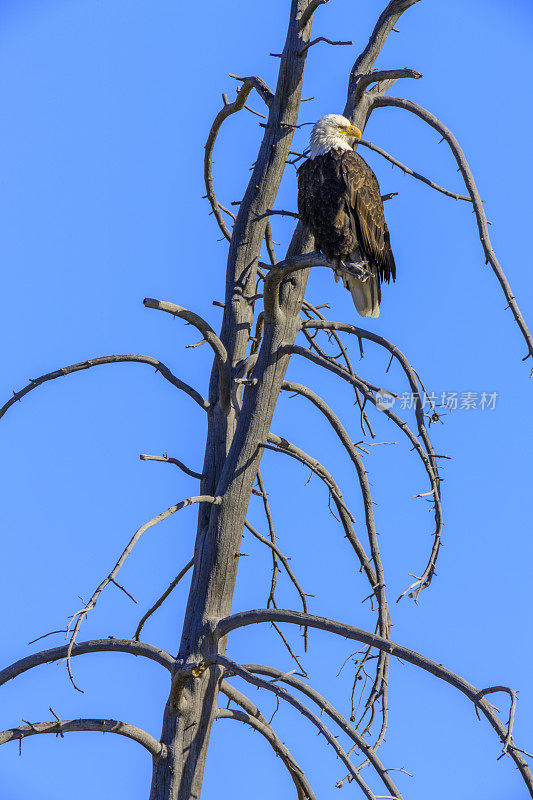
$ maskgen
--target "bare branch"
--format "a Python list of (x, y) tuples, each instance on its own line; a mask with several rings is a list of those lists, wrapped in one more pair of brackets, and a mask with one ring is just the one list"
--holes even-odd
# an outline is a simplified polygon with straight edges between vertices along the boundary
[(163, 311), (180, 318), (197, 328), (201, 333), (214, 352), (218, 367), (220, 384), (220, 399), (222, 406), (226, 407), (230, 401), (230, 370), (227, 351), (225, 346), (208, 323), (200, 316), (180, 306), (168, 301), (161, 301), (150, 298), (145, 298), (143, 302), (146, 307)]
[[(236, 214), (226, 207), (219, 203), (218, 205), (219, 209), (228, 215), (234, 222), (236, 219)], [(187, 347), (195, 347), (199, 345), (197, 345), (190, 345)], [(258, 112), (254, 112), (252, 113), (256, 113)], [(247, 108), (246, 105), (245, 108)]]
[[(353, 387), (360, 412), (360, 421), (361, 429), (364, 436), (367, 432), (374, 438), (374, 433), (369, 419), (363, 404), (357, 387)], [(345, 347), (338, 333), (332, 328), (328, 333), (328, 338), (331, 334), (337, 344), (346, 364), (346, 368), (351, 375), (355, 375), (353, 368)], [(308, 317), (310, 311), (319, 319), (326, 322), (326, 317), (321, 313), (319, 309), (313, 306), (307, 301), (304, 300), (303, 306), (304, 312)], [(327, 354), (310, 338), (304, 326), (302, 326), (302, 331), (312, 347), (320, 355), (327, 358)]]
[[(439, 192), (447, 196), (457, 200), (461, 200), (471, 202), (471, 197), (466, 195), (455, 193), (444, 188), (403, 164), (385, 151), (367, 140), (362, 139), (357, 143), (377, 153), (399, 168), (405, 173), (423, 182), (427, 185)], [(382, 199), (389, 199), (391, 195), (387, 195)]]
[(118, 588), (136, 604), (138, 602), (132, 594), (121, 584), (113, 578), (112, 577), (111, 582)]
[(381, 82), (387, 82), (388, 85), (394, 83), (399, 79), (405, 78), (418, 79), (423, 78), (422, 74), (415, 70), (406, 67), (402, 68), (385, 70), (375, 70), (365, 74), (361, 74), (358, 78), (357, 85), (357, 92), (359, 96), (372, 84), (378, 84)]
[[(361, 489), (365, 514), (365, 521), (376, 578), (376, 582), (372, 586), (372, 590), (376, 597), (378, 603), (379, 623), (379, 631), (382, 636), (388, 638), (390, 634), (390, 617), (385, 590), (385, 579), (378, 542), (373, 509), (373, 503), (367, 473), (361, 458), (340, 420), (322, 398), (307, 387), (293, 382), (285, 381), (282, 386), (283, 390), (297, 393), (309, 400), (326, 418), (335, 432), (355, 467)], [(384, 708), (386, 708), (386, 691), (387, 655), (381, 651), (378, 661), (375, 680), (364, 710), (372, 709), (377, 699), (384, 692), (385, 698)], [(385, 726), (380, 733), (382, 739), (385, 733)]]
[(521, 313), (509, 283), (502, 268), (497, 259), (491, 244), (486, 217), (481, 199), (468, 163), (456, 138), (451, 132), (438, 118), (422, 107), (411, 101), (402, 98), (383, 96), (376, 96), (372, 101), (372, 108), (387, 106), (393, 106), (409, 111), (417, 116), (441, 134), (447, 142), (455, 158), (462, 175), (473, 205), (476, 217), (481, 244), (486, 258), (499, 282), (511, 311), (527, 345), (529, 357), (533, 357), (533, 338)]
[[(277, 736), (271, 726), (266, 721), (263, 721), (248, 713), (241, 711), (229, 709), (218, 709), (215, 715), (215, 719), (231, 719), (245, 723), (263, 735), (267, 740), (275, 752), (281, 759), (287, 768), (296, 788), (297, 792), (298, 800), (316, 800), (315, 796), (307, 780), (303, 771), (294, 758), (288, 749)], [(223, 682), (228, 686), (227, 682)]]
[(353, 528), (353, 516), (345, 505), (339, 488), (330, 473), (315, 459), (286, 439), (270, 433), (265, 447), (284, 453), (294, 458), (307, 466), (325, 482), (336, 505), (341, 523), (344, 529), (346, 537), (353, 548), (368, 579), (371, 586), (375, 585), (377, 581), (369, 559)]
[(352, 264), (350, 269), (344, 268), (335, 262), (330, 260), (323, 253), (315, 252), (289, 257), (270, 269), (265, 279), (264, 296), (264, 305), (265, 321), (272, 322), (279, 313), (279, 287), (283, 280), (291, 274), (295, 272), (318, 266), (327, 267), (339, 273), (345, 271), (357, 277), (363, 277), (367, 274), (364, 268)]
[[(171, 672), (174, 668), (175, 660), (170, 654), (161, 649), (145, 643), (127, 640), (111, 638), (99, 639), (76, 643), (72, 648), (71, 657), (92, 653), (109, 652), (120, 652), (136, 656), (143, 656), (157, 662)], [(0, 671), (0, 686), (23, 673), (43, 664), (56, 662), (66, 657), (68, 653), (69, 645), (64, 645), (32, 654), (14, 663)]]
[(94, 731), (104, 733), (114, 733), (128, 738), (140, 744), (157, 760), (167, 758), (167, 747), (145, 731), (135, 726), (117, 720), (101, 719), (82, 719), (33, 723), (0, 732), (0, 745), (13, 740), (20, 740), (29, 736), (50, 733), (62, 735), (67, 732), (86, 731)]
[(121, 554), (113, 569), (99, 585), (88, 602), (84, 607), (74, 614), (67, 629), (69, 633), (72, 622), (76, 619), (72, 632), (66, 654), (68, 674), (73, 685), (78, 691), (83, 692), (76, 684), (73, 677), (70, 661), (78, 632), (83, 621), (87, 615), (95, 606), (100, 595), (107, 585), (113, 581), (137, 542), (145, 531), (164, 520), (179, 510), (196, 503), (208, 503), (219, 506), (223, 498), (204, 495), (188, 498), (174, 505), (142, 525), (135, 533), (126, 547)]
[(275, 215), (288, 216), (292, 218), (299, 219), (299, 215), (298, 213), (285, 210), (279, 210), (269, 209), (263, 214), (259, 215), (256, 219), (256, 222), (266, 217)]
[(325, 483), (333, 497), (340, 501), (351, 521), (354, 522), (355, 518), (344, 502), (340, 489), (330, 473), (319, 461), (302, 450), (284, 437), (280, 437), (275, 434), (271, 433), (267, 437), (267, 442), (261, 445), (268, 449), (273, 449), (278, 452), (284, 452), (300, 461), (310, 468), (312, 472), (318, 475)]
[(67, 633), (66, 629), (58, 629), (41, 635), (28, 642), (28, 645), (31, 645), (43, 639), (56, 634), (61, 633)]
[[(300, 672), (304, 677), (308, 677), (308, 674), (298, 657), (294, 652), (288, 640), (281, 629), (276, 623), (272, 623), (272, 626), (277, 633), (281, 639), (290, 656), (294, 661), (297, 665), (300, 670)], [(304, 636), (307, 629), (304, 628)]]
[(302, 604), (303, 609), (307, 611), (307, 605), (306, 596), (291, 569), (287, 559), (279, 549), (276, 544), (260, 534), (247, 520), (244, 525), (251, 534), (256, 538), (271, 549), (277, 556), (283, 565), (291, 581), (299, 594)]
[[(480, 695), (480, 691), (461, 677), (437, 663), (418, 653), (382, 637), (337, 621), (300, 612), (275, 609), (261, 609), (234, 614), (218, 622), (216, 630), (219, 636), (225, 636), (237, 628), (262, 622), (286, 622), (301, 626), (306, 625), (370, 645), (412, 664), (432, 674), (457, 689), (480, 708), (505, 746), (507, 740), (508, 732), (507, 728), (492, 710), (492, 706)], [(533, 797), (533, 776), (526, 762), (522, 757), (518, 748), (513, 745), (508, 745), (508, 753), (516, 764), (528, 789)]]
[(94, 366), (126, 362), (147, 364), (151, 366), (173, 385), (187, 394), (204, 410), (208, 410), (209, 404), (197, 391), (178, 378), (160, 361), (152, 357), (139, 354), (120, 354), (94, 358), (64, 367), (52, 372), (43, 375), (35, 379), (30, 379), (30, 383), (21, 390), (13, 393), (13, 397), (0, 408), (0, 419), (12, 405), (38, 386), (48, 381), (68, 375), (75, 372), (88, 369)]
[(190, 469), (182, 462), (175, 458), (168, 457), (167, 455), (159, 456), (144, 454), (140, 454), (139, 459), (145, 461), (158, 461), (173, 464), (177, 466), (184, 472), (191, 477), (201, 480), (203, 476), (201, 474), (194, 471)]
[(231, 241), (231, 233), (227, 227), (220, 210), (228, 211), (221, 206), (216, 197), (213, 181), (212, 166), (212, 155), (215, 142), (221, 126), (226, 118), (245, 107), (246, 101), (254, 87), (268, 106), (273, 96), (267, 85), (259, 78), (255, 76), (243, 78), (233, 75), (229, 76), (243, 82), (237, 93), (236, 99), (231, 103), (225, 102), (224, 106), (217, 115), (210, 130), (205, 148), (204, 161), (204, 179), (208, 198), (220, 229), (227, 240)]
[(159, 608), (189, 570), (194, 564), (194, 558), (192, 558), (182, 569), (174, 579), (166, 590), (156, 602), (143, 616), (140, 621), (134, 634), (134, 640), (138, 642), (141, 631), (148, 618)]
[(505, 686), (486, 687), (478, 693), (478, 699), (480, 699), (486, 695), (491, 693), (500, 692), (508, 693), (511, 699), (509, 715), (507, 727), (507, 734), (503, 745), (502, 754), (503, 755), (507, 753), (510, 746), (512, 746), (512, 739), (514, 720), (517, 701), (517, 691)]
[(252, 86), (258, 93), (261, 98), (265, 103), (268, 108), (274, 96), (274, 95), (264, 80), (257, 76), (249, 76), (243, 77), (228, 73), (229, 77), (248, 85), (251, 84)]
[[(271, 547), (272, 559), (273, 564), (272, 569), (271, 587), (267, 601), (267, 607), (277, 607), (275, 599), (275, 592), (277, 581), (278, 572), (276, 538), (272, 515), (267, 494), (260, 470), (258, 470), (257, 479), (260, 494), (262, 498), (268, 525), (270, 538), (270, 542), (264, 539), (264, 543)], [(282, 640), (290, 656), (295, 662), (303, 674), (307, 675), (306, 671), (287, 639), (279, 627), (274, 622), (273, 627)], [(304, 628), (303, 636), (304, 640), (304, 651), (307, 651), (307, 629)], [(306, 605), (305, 595), (302, 591), (302, 600)], [(296, 589), (300, 592), (300, 586)]]
[(333, 41), (328, 38), (321, 36), (309, 42), (299, 51), (298, 55), (301, 56), (311, 47), (322, 41), (323, 41), (331, 45), (342, 46), (350, 46), (355, 43), (352, 41)]
[[(312, 353), (297, 345), (285, 345), (281, 349), (285, 352), (299, 355), (333, 372), (359, 389), (367, 400), (377, 407), (378, 399), (371, 390), (378, 388), (372, 386), (356, 375), (352, 375), (346, 370), (336, 363)], [(433, 476), (431, 464), (423, 449), (414, 434), (406, 423), (401, 420), (393, 411), (381, 406), (380, 411), (393, 421), (397, 426), (401, 428), (424, 463), (431, 477), (433, 486), (435, 479)]]
[(221, 680), (220, 685), (220, 691), (227, 696), (229, 700), (234, 702), (242, 707), (246, 712), (260, 721), (268, 725), (268, 722), (254, 703), (244, 694), (226, 680)]
[(350, 74), (348, 86), (347, 101), (344, 113), (348, 118), (352, 118), (356, 106), (360, 97), (357, 91), (357, 85), (360, 78), (370, 73), (385, 43), (388, 36), (403, 13), (419, 0), (391, 0), (380, 16), (374, 28), (366, 47), (356, 60)]
[(250, 672), (270, 676), (297, 689), (315, 702), (323, 713), (327, 714), (356, 745), (366, 757), (384, 783), (389, 792), (400, 800), (402, 796), (400, 792), (388, 775), (388, 771), (381, 762), (373, 749), (348, 721), (331, 703), (312, 687), (305, 683), (295, 676), (284, 673), (277, 669), (260, 664), (244, 664), (244, 668)]
[(214, 658), (214, 662), (224, 667), (227, 675), (233, 674), (254, 685), (272, 692), (279, 698), (287, 702), (295, 708), (314, 725), (332, 747), (348, 769), (352, 776), (369, 800), (376, 800), (375, 796), (354, 767), (345, 751), (339, 744), (336, 739), (319, 717), (312, 712), (297, 698), (274, 683), (258, 678), (245, 668), (224, 656), (220, 655)]
[(319, 6), (326, 3), (330, 0), (312, 0), (302, 13), (300, 18), (299, 25), (300, 29), (303, 29), (307, 24)]
[(315, 329), (338, 330), (355, 335), (360, 339), (365, 338), (378, 344), (390, 352), (399, 362), (408, 380), (415, 402), (415, 416), (419, 433), (427, 453), (427, 458), (421, 455), (420, 446), (417, 439), (415, 445), (410, 434), (404, 429), (423, 460), (430, 479), (434, 498), (435, 529), (432, 548), (428, 563), (422, 575), (401, 594), (398, 600), (408, 592), (416, 600), (423, 589), (429, 586), (434, 573), (440, 547), (443, 524), (442, 508), (440, 496), (440, 487), (439, 472), (435, 454), (424, 420), (424, 415), (416, 373), (404, 354), (394, 345), (383, 337), (350, 324), (327, 321), (311, 321), (302, 323), (304, 328)]
[(307, 387), (291, 381), (285, 381), (282, 385), (283, 390), (299, 394), (306, 398), (317, 407), (326, 418), (335, 432), (349, 456), (356, 469), (363, 497), (366, 524), (375, 572), (374, 588), (378, 601), (383, 607), (384, 614), (381, 629), (384, 636), (389, 623), (386, 597), (384, 592), (385, 582), (374, 519), (373, 504), (367, 474), (362, 460), (340, 420), (322, 398)]

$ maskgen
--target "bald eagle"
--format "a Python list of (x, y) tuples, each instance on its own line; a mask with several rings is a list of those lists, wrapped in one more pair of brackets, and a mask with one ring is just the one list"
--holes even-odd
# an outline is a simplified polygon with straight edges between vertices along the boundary
[(396, 280), (396, 269), (383, 209), (380, 189), (376, 176), (361, 156), (351, 148), (362, 136), (361, 131), (342, 115), (327, 114), (314, 125), (310, 139), (310, 158), (298, 169), (298, 209), (300, 217), (315, 239), (315, 247), (340, 266), (356, 264), (364, 267), (370, 275), (361, 280), (340, 269), (335, 279), (341, 276), (345, 287), (349, 289), (359, 314), (366, 317), (378, 317), (381, 297), (381, 281)]

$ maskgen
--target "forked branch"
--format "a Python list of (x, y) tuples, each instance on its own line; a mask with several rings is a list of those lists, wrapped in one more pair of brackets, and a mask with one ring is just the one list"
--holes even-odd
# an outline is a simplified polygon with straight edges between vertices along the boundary
[(376, 797), (357, 771), (344, 750), (322, 720), (297, 698), (271, 681), (266, 681), (255, 676), (245, 668), (224, 656), (220, 655), (213, 659), (214, 663), (224, 667), (226, 676), (235, 675), (258, 687), (274, 693), (280, 700), (282, 699), (290, 704), (314, 725), (332, 747), (344, 764), (365, 795), (370, 800), (376, 800)]
[(351, 118), (358, 103), (361, 99), (361, 94), (357, 91), (359, 79), (366, 77), (371, 71), (389, 35), (393, 30), (396, 23), (403, 13), (420, 0), (391, 0), (380, 16), (373, 30), (366, 47), (354, 63), (349, 79), (347, 102), (344, 113), (346, 117)]
[(402, 78), (418, 79), (422, 78), (422, 74), (415, 70), (406, 67), (404, 68), (381, 70), (375, 70), (365, 74), (359, 75), (357, 83), (356, 95), (359, 99), (364, 91), (373, 84), (378, 84), (382, 82), (387, 82), (387, 84), (391, 84)]
[(201, 332), (203, 337), (213, 350), (218, 367), (220, 384), (220, 402), (224, 407), (229, 406), (231, 381), (230, 376), (230, 369), (227, 351), (225, 346), (206, 320), (195, 313), (188, 310), (180, 306), (168, 301), (161, 301), (151, 298), (145, 298), (143, 302), (146, 307), (163, 311), (184, 320), (195, 327)]
[(387, 770), (381, 762), (374, 750), (349, 722), (329, 701), (313, 688), (294, 675), (290, 675), (272, 667), (260, 664), (244, 664), (244, 668), (250, 672), (267, 676), (298, 690), (318, 705), (321, 714), (326, 714), (354, 743), (366, 757), (387, 788), (391, 795), (401, 800), (401, 793), (388, 774)]
[(248, 625), (263, 622), (285, 622), (301, 626), (306, 625), (367, 644), (377, 648), (426, 671), (457, 689), (462, 693), (482, 711), (504, 745), (507, 743), (508, 753), (517, 766), (530, 793), (533, 798), (533, 776), (518, 747), (508, 741), (508, 729), (494, 712), (492, 705), (483, 697), (483, 693), (460, 676), (447, 669), (443, 666), (420, 654), (403, 646), (377, 635), (331, 619), (287, 610), (261, 609), (234, 614), (220, 621), (215, 629), (219, 636), (225, 636), (233, 630)]

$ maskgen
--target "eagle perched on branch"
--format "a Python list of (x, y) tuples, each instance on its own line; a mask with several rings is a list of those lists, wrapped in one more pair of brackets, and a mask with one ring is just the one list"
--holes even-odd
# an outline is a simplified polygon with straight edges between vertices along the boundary
[(361, 139), (361, 131), (342, 115), (328, 114), (320, 119), (313, 127), (310, 139), (310, 158), (298, 169), (298, 209), (300, 217), (315, 238), (315, 247), (341, 267), (356, 264), (364, 267), (369, 274), (366, 278), (360, 279), (341, 269), (335, 276), (342, 278), (344, 286), (350, 290), (357, 310), (364, 317), (378, 317), (381, 297), (381, 281), (396, 280), (396, 269), (383, 209), (380, 189), (376, 176), (362, 157), (353, 150), (353, 145)]

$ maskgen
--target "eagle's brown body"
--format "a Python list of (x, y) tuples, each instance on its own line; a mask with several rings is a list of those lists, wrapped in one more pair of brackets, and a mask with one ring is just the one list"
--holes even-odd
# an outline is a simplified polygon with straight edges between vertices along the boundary
[(383, 210), (383, 204), (377, 178), (362, 157), (352, 150), (331, 149), (326, 153), (307, 160), (298, 171), (298, 208), (301, 219), (313, 234), (316, 248), (329, 258), (346, 264), (366, 262), (365, 267), (372, 275), (364, 282), (341, 271), (344, 283), (351, 291), (358, 311), (364, 316), (378, 316), (381, 296), (380, 282), (395, 280), (396, 270)]

